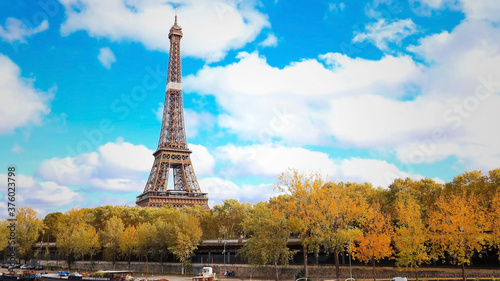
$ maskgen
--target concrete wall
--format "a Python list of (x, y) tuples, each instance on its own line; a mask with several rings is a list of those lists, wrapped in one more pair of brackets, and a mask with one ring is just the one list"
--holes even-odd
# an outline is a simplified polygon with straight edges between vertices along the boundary
[[(274, 279), (275, 273), (275, 267), (263, 267), (255, 268), (249, 265), (235, 264), (227, 264), (225, 267), (221, 264), (210, 265), (218, 276), (222, 275), (224, 271), (234, 271), (236, 278), (249, 280), (254, 278), (269, 279)], [(419, 278), (438, 278), (450, 277), (461, 278), (461, 267), (425, 267), (419, 269)], [(164, 274), (181, 274), (182, 270), (181, 266), (177, 263), (166, 263), (162, 264), (154, 262), (148, 264), (148, 268), (149, 276)], [(308, 267), (310, 276), (321, 280), (334, 279), (335, 275), (335, 266), (331, 265), (309, 265)], [(376, 267), (377, 279), (390, 279), (397, 276), (404, 276), (414, 278), (415, 274), (414, 271), (407, 271), (392, 267)], [(480, 277), (487, 278), (500, 278), (500, 268), (494, 269), (466, 269), (466, 274), (472, 278)], [(117, 262), (113, 268), (112, 262), (96, 261), (93, 266), (93, 270), (128, 270), (128, 262)], [(373, 279), (372, 271), (373, 267), (369, 266), (352, 266), (352, 274), (355, 279)], [(280, 279), (291, 280), (304, 266), (293, 265), (279, 268)], [(90, 270), (92, 266), (89, 261), (77, 261), (72, 265), (72, 269), (78, 269), (82, 271)], [(56, 269), (61, 268), (68, 268), (65, 261), (40, 261), (40, 265), (52, 266)], [(130, 269), (137, 273), (146, 272), (146, 262), (132, 262)], [(349, 266), (340, 266), (341, 278), (345, 279), (349, 277)], [(192, 273), (192, 268), (187, 273)], [(193, 266), (201, 266), (199, 263)]]

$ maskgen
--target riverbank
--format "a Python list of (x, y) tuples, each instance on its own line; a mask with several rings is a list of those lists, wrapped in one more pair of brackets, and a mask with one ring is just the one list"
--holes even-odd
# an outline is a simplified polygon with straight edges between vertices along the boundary
[[(162, 276), (175, 276), (167, 280), (172, 281), (174, 277), (176, 281), (188, 279), (192, 276), (192, 269), (185, 272), (178, 263), (158, 263), (132, 262), (129, 269), (133, 271), (138, 275), (145, 276), (146, 271), (148, 271), (148, 279), (158, 280)], [(274, 279), (275, 273), (274, 267), (262, 267), (256, 268), (250, 265), (244, 264), (208, 264), (218, 276), (222, 276), (223, 272), (228, 271), (235, 273), (235, 279), (243, 280), (262, 279)], [(457, 279), (461, 279), (462, 275), (460, 267), (429, 267), (419, 268), (418, 273), (419, 278), (423, 278), (437, 280), (444, 280), (448, 278)], [(100, 261), (77, 261), (72, 265), (72, 269), (77, 269), (81, 271), (90, 270), (128, 270), (128, 262), (118, 262), (113, 266), (112, 262)], [(335, 266), (331, 265), (308, 265), (309, 273), (313, 280), (328, 280), (335, 279)], [(397, 276), (402, 276), (415, 279), (415, 270), (407, 271), (403, 269), (395, 267), (382, 267), (376, 267), (377, 279), (385, 279), (389, 280)], [(466, 276), (471, 279), (481, 278), (482, 279), (500, 279), (500, 266), (495, 268), (466, 268)], [(352, 266), (352, 277), (358, 280), (373, 280), (372, 266)], [(280, 280), (293, 280), (294, 276), (304, 267), (300, 265), (292, 265), (287, 267), (281, 267), (279, 271)], [(54, 269), (67, 268), (66, 262), (53, 260), (49, 261), (39, 261), (40, 264)], [(340, 266), (341, 279), (347, 279), (350, 275), (349, 266)], [(201, 267), (201, 264), (193, 264), (194, 267)]]

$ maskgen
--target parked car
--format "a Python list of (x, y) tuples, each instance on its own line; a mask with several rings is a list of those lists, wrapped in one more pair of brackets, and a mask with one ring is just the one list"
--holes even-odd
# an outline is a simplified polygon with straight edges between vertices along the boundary
[(22, 265), (21, 264), (20, 269), (29, 269), (29, 266), (27, 265)]
[(37, 265), (35, 268), (35, 270), (42, 270), (45, 268), (41, 265)]
[(407, 281), (407, 278), (405, 277), (395, 277), (390, 281)]

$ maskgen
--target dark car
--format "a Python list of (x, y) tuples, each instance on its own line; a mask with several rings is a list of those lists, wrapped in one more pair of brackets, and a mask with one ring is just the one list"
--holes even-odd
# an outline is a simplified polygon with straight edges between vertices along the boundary
[(42, 270), (45, 268), (41, 265), (37, 265), (35, 268), (35, 270)]

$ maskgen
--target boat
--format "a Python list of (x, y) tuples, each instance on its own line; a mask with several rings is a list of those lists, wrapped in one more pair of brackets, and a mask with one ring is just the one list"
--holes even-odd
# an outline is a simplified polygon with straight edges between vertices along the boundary
[(37, 277), (40, 281), (69, 281), (73, 280), (90, 281), (118, 281), (133, 280), (132, 271), (98, 271), (90, 276), (83, 275), (79, 273), (72, 273), (61, 271), (63, 272), (44, 274)]
[(83, 277), (84, 276), (78, 273), (71, 273), (63, 271), (61, 271), (57, 273), (49, 273), (38, 276), (38, 279), (44, 281), (52, 281), (71, 280), (82, 280)]
[(6, 272), (1, 274), (0, 277), (0, 281), (34, 281), (36, 277), (36, 271), (30, 271), (22, 271), (17, 273), (13, 272)]

